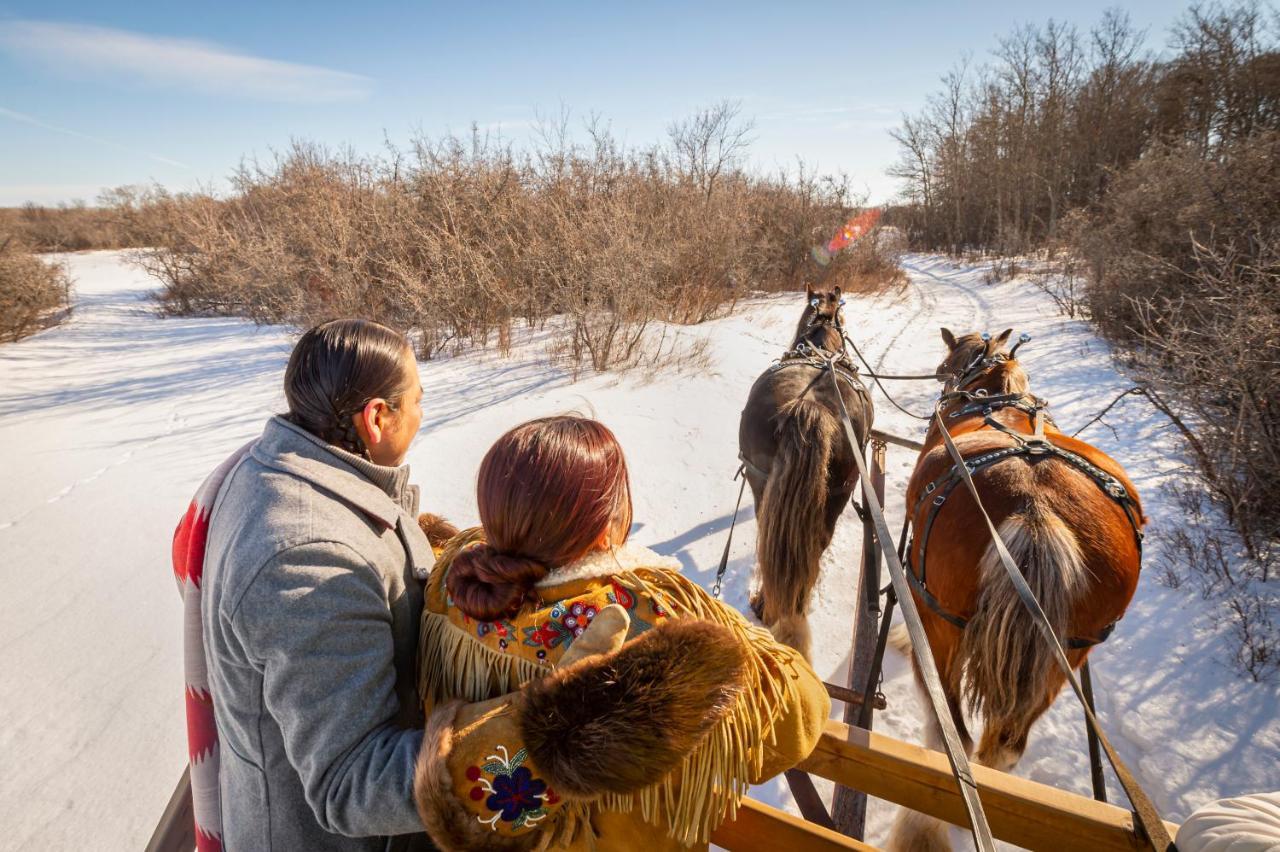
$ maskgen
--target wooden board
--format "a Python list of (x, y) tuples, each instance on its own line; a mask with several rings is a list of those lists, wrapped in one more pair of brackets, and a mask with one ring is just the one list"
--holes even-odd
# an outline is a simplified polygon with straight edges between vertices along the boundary
[(152, 836), (146, 847), (146, 852), (190, 852), (196, 848), (192, 800), (188, 768), (184, 770)]
[[(974, 764), (973, 769), (983, 805), (995, 837), (1029, 849), (1092, 852), (1107, 850), (1146, 850), (1151, 848), (1135, 831), (1131, 811)], [(800, 767), (811, 773), (959, 825), (967, 825), (964, 805), (944, 754), (830, 720), (816, 750)], [(1176, 835), (1177, 825), (1167, 824), (1171, 836)]]
[(859, 841), (810, 823), (777, 809), (749, 799), (744, 799), (738, 809), (735, 819), (722, 825), (714, 831), (711, 838), (713, 843), (733, 852), (821, 852), (825, 850), (852, 850), (856, 852), (875, 852), (875, 848)]

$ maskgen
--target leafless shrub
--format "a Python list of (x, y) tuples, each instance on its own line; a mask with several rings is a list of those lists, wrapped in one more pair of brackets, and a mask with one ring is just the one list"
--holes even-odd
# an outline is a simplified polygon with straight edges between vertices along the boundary
[(0, 341), (18, 340), (55, 322), (63, 316), (68, 308), (71, 282), (62, 264), (47, 262), (21, 248), (13, 237), (0, 234)]
[(1276, 624), (1275, 614), (1280, 608), (1280, 598), (1264, 590), (1256, 593), (1242, 593), (1231, 596), (1226, 603), (1231, 615), (1229, 620), (1230, 628), (1236, 641), (1234, 661), (1238, 668), (1248, 673), (1254, 681), (1260, 682), (1271, 678), (1280, 668), (1280, 625)]
[(744, 172), (738, 160), (748, 129), (732, 104), (721, 104), (671, 128), (671, 148), (624, 149), (598, 119), (589, 123), (586, 143), (571, 142), (563, 119), (543, 126), (540, 145), (524, 153), (477, 132), (463, 138), (417, 139), (409, 149), (374, 158), (299, 143), (267, 163), (246, 163), (234, 177), (229, 197), (152, 195), (144, 206), (156, 240), (140, 261), (164, 283), (162, 302), (169, 312), (246, 315), (262, 322), (311, 323), (344, 313), (368, 316), (411, 333), (424, 359), (463, 345), (492, 345), (509, 350), (513, 328), (522, 323), (542, 328), (553, 316), (567, 357), (594, 370), (624, 368), (666, 357), (656, 323), (692, 324), (714, 319), (751, 291), (793, 289), (820, 279), (856, 291), (891, 286), (902, 278), (894, 252), (867, 239), (821, 268), (809, 257), (812, 246), (825, 242), (856, 209), (843, 180), (807, 174), (764, 176)]
[(12, 236), (36, 252), (52, 252), (141, 247), (155, 244), (157, 220), (152, 216), (156, 190), (127, 186), (109, 190), (101, 195), (93, 207), (82, 201), (50, 207), (32, 204), (17, 208), (0, 208), (0, 231)]
[(1280, 601), (1272, 582), (1280, 568), (1280, 550), (1272, 543), (1260, 552), (1249, 553), (1233, 529), (1213, 525), (1213, 513), (1200, 488), (1183, 487), (1174, 490), (1174, 496), (1186, 519), (1166, 537), (1167, 545), (1161, 556), (1161, 583), (1176, 590), (1189, 583), (1204, 599), (1215, 602), (1214, 619), (1219, 626), (1225, 626), (1231, 639), (1229, 663), (1256, 681), (1270, 680), (1280, 669), (1280, 626), (1275, 617)]

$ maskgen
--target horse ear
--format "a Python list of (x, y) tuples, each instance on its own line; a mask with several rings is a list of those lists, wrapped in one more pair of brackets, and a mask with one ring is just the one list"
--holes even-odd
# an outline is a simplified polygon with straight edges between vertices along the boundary
[(995, 339), (993, 351), (997, 351), (1004, 347), (1011, 335), (1012, 329), (1010, 328), (1005, 330)]
[(814, 291), (810, 283), (806, 282), (805, 287), (806, 295), (806, 299), (811, 299), (814, 295)]
[(842, 288), (838, 285), (833, 288), (833, 292), (834, 296), (838, 299), (842, 294)]
[(956, 345), (956, 339), (953, 333), (947, 328), (943, 327), (941, 330), (941, 336), (945, 344), (949, 350), (953, 350)]

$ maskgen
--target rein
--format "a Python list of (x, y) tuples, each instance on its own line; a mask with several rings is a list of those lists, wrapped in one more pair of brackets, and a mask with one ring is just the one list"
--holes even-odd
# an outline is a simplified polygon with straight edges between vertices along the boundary
[(1173, 849), (1173, 843), (1153, 804), (1114, 749), (1105, 735), (1052, 627), (986, 511), (972, 478), (970, 466), (954, 443), (938, 410), (935, 410), (935, 420), (947, 449), (968, 490), (984, 519), (1001, 562), (1022, 603), (1032, 616), (1038, 630), (1048, 642), (1058, 665), (1082, 705), (1091, 730), (1097, 738), (1135, 810), (1137, 823), (1157, 852)]
[(903, 566), (891, 544), (893, 540), (881, 507), (871, 484), (865, 461), (833, 369), (831, 373), (840, 409), (842, 424), (853, 453), (862, 487), (864, 505), (872, 520), (876, 537), (880, 542), (889, 571), (892, 585), (902, 609), (903, 618), (912, 642), (912, 648), (923, 683), (942, 733), (944, 747), (968, 814), (975, 846), (981, 852), (994, 852), (994, 841), (981, 802), (966, 752), (961, 742), (945, 696), (919, 612), (911, 595)]

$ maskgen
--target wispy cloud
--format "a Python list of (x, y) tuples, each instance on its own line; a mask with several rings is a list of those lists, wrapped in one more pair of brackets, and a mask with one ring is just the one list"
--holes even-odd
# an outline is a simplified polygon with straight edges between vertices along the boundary
[(0, 107), (0, 118), (6, 118), (61, 134), (93, 142), (97, 144), (122, 150), (141, 155), (160, 163), (185, 169), (192, 167), (178, 161), (143, 150), (137, 149), (103, 138), (50, 124), (26, 114)]
[(109, 28), (56, 22), (20, 21), (0, 21), (0, 50), (20, 59), (35, 62), (59, 72), (75, 71), (117, 76), (151, 85), (272, 101), (315, 103), (362, 99), (370, 93), (372, 81), (364, 76), (324, 68), (251, 56), (219, 45), (197, 40), (159, 36)]

